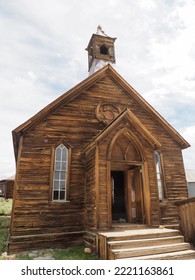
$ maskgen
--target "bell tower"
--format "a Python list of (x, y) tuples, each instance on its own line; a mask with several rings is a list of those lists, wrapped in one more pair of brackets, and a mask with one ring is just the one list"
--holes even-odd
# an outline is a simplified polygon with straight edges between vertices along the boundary
[(117, 38), (112, 38), (105, 34), (106, 33), (102, 30), (101, 26), (97, 26), (97, 33), (92, 35), (92, 36), (86, 49), (88, 52), (88, 67), (89, 75), (93, 74), (93, 73), (101, 68), (105, 65), (109, 63), (114, 64), (115, 62), (115, 56), (114, 43), (116, 39)]

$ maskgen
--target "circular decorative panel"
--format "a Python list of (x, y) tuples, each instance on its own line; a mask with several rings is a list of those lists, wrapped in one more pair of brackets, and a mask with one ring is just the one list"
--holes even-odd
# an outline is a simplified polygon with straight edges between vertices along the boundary
[(105, 123), (105, 124), (109, 124), (110, 123), (120, 114), (120, 110), (117, 106), (112, 104), (107, 104), (108, 103), (104, 104), (99, 104), (96, 109), (96, 116), (98, 120)]

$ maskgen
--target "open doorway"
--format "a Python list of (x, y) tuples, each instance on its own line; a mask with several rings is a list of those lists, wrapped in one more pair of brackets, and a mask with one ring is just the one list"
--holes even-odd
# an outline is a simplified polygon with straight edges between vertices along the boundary
[(112, 188), (112, 220), (113, 222), (124, 221), (125, 223), (126, 219), (125, 198), (125, 183), (124, 172), (122, 171), (113, 171), (111, 172)]
[(144, 223), (144, 213), (143, 190), (143, 186), (142, 179), (141, 166), (128, 166), (128, 168), (123, 171), (111, 171), (111, 175), (112, 211), (112, 223), (117, 223), (115, 222), (122, 223)]

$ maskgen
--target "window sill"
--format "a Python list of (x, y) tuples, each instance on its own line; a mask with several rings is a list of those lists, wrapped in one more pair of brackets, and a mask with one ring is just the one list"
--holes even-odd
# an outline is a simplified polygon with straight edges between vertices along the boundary
[(70, 203), (70, 200), (60, 200), (58, 201), (49, 201), (50, 204), (55, 204), (62, 203), (67, 204), (65, 203)]

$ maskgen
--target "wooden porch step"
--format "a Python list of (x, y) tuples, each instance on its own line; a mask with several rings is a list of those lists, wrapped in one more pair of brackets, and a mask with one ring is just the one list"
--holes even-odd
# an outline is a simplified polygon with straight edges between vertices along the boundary
[(177, 235), (181, 235), (180, 234), (179, 230), (172, 229), (168, 229), (164, 228), (163, 229), (159, 228), (150, 228), (148, 229), (130, 230), (118, 231), (102, 232), (98, 234), (101, 236), (102, 236), (106, 237), (107, 241), (116, 241), (129, 240), (146, 239), (162, 237), (168, 237)]
[(177, 224), (178, 222), (177, 218), (176, 220), (175, 217), (165, 217), (161, 219), (163, 225), (166, 224)]
[(175, 229), (179, 230), (180, 228), (179, 224), (178, 223), (174, 223), (166, 224), (168, 223), (162, 225), (164, 226), (164, 227), (168, 229)]
[(144, 229), (148, 228), (150, 227), (144, 224), (140, 224), (124, 223), (114, 223), (113, 222), (111, 231), (120, 231), (129, 230)]
[(166, 253), (182, 251), (191, 249), (190, 248), (190, 245), (187, 243), (179, 243), (175, 244), (171, 244), (154, 246), (139, 247), (128, 249), (115, 249), (111, 251), (110, 258), (113, 259), (120, 259), (130, 257), (146, 256), (151, 255)]
[(184, 260), (195, 259), (195, 251), (193, 250), (183, 250), (185, 251), (173, 252), (166, 253), (160, 254), (148, 255), (136, 257), (126, 258), (123, 259), (128, 260)]
[(195, 251), (190, 249), (190, 244), (184, 242), (184, 238), (181, 234), (179, 230), (174, 229), (160, 228), (148, 228), (146, 229), (133, 230), (115, 231), (103, 232), (99, 233), (99, 255), (101, 259), (153, 259), (153, 257), (157, 259), (195, 259)]
[(174, 244), (184, 242), (184, 238), (181, 234), (177, 236), (163, 237), (155, 238), (141, 239), (135, 240), (131, 240), (113, 241), (108, 241), (108, 248), (109, 250), (120, 249), (126, 248), (126, 249), (130, 248), (141, 247), (159, 245)]

